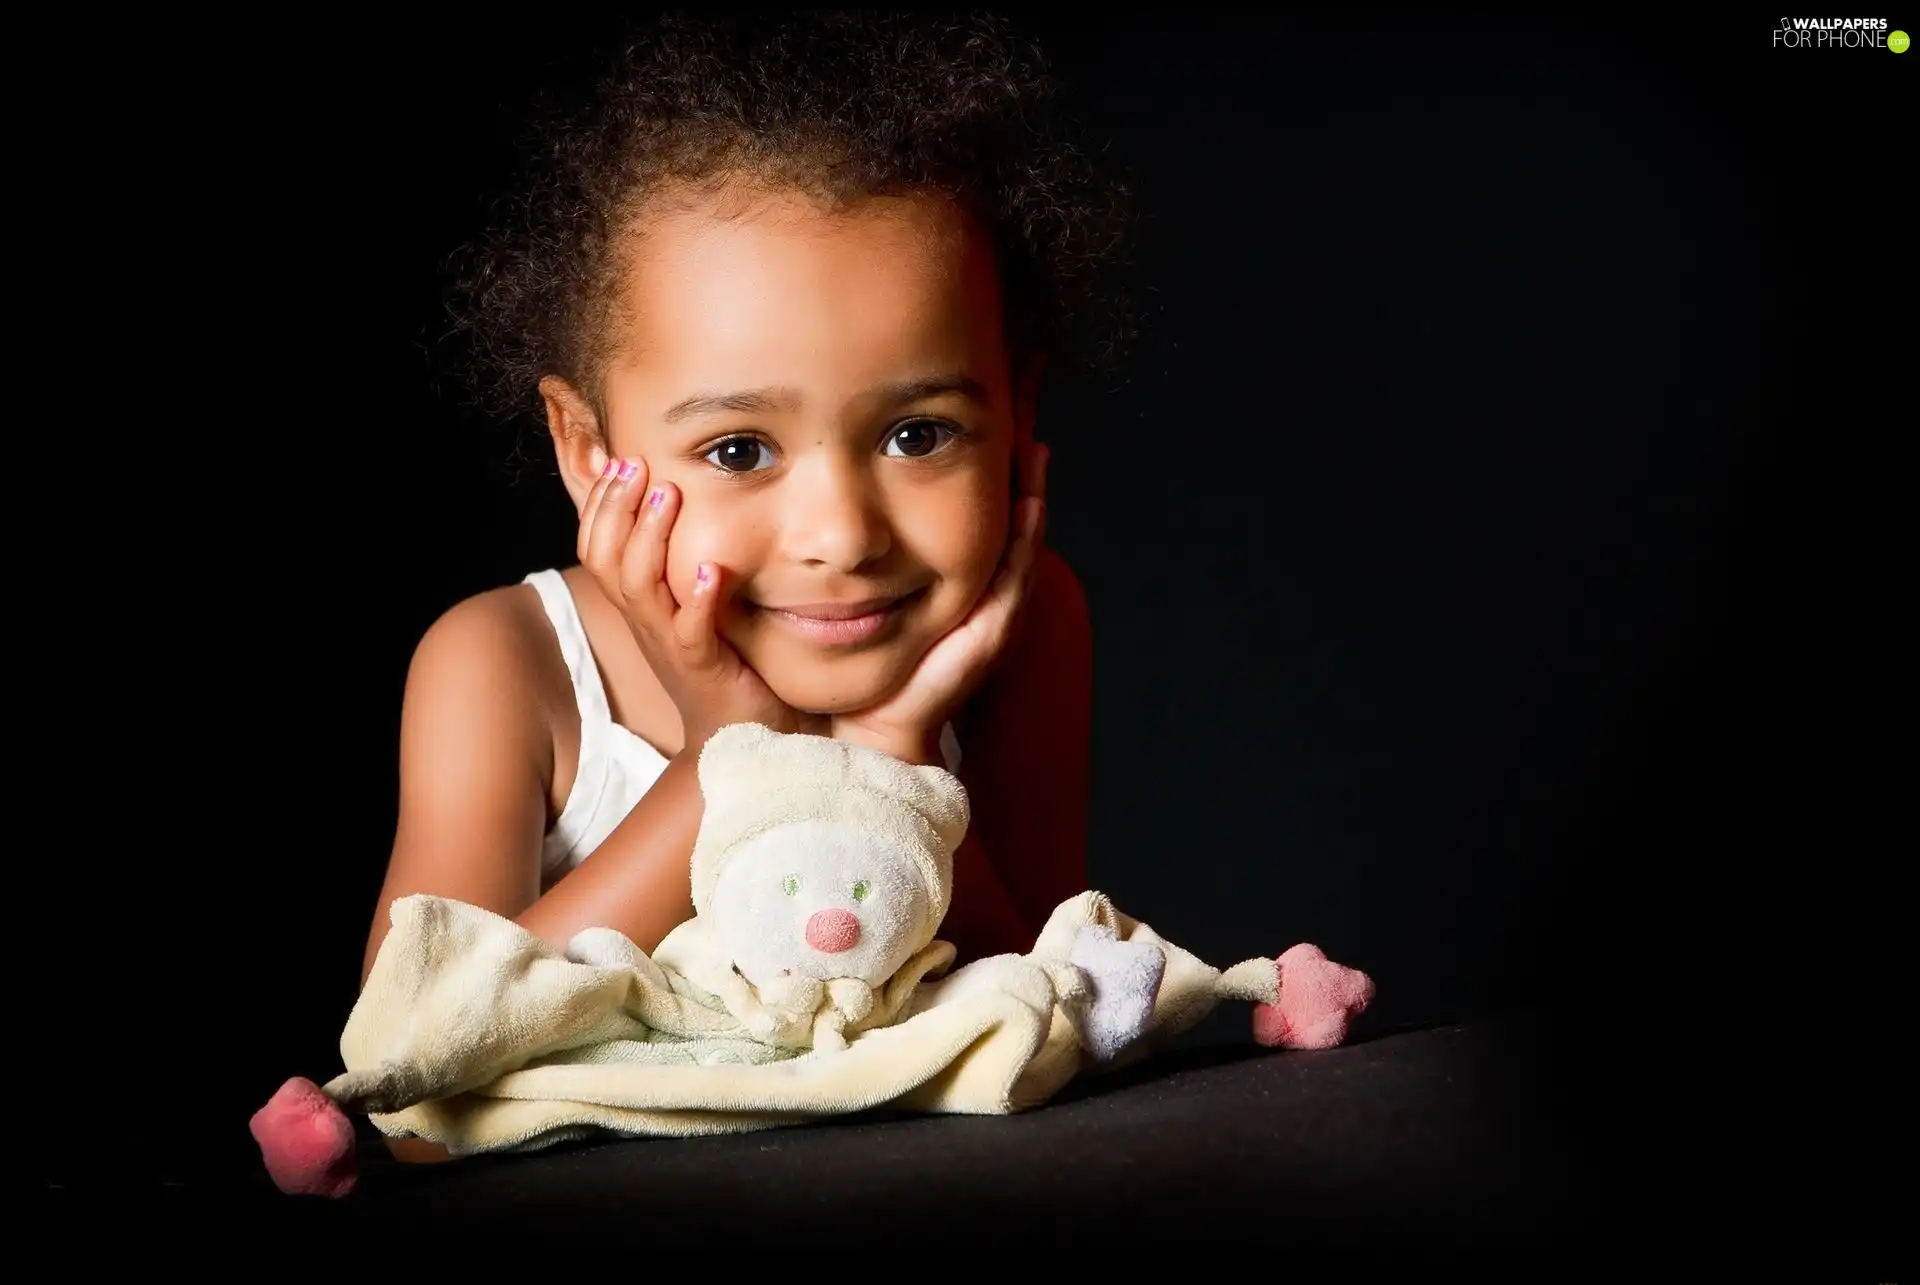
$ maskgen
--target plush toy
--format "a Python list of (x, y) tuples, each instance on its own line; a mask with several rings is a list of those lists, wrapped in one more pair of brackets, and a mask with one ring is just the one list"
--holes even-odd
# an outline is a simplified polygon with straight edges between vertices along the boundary
[(704, 750), (698, 767), (705, 811), (690, 861), (694, 917), (663, 941), (654, 959), (718, 996), (754, 1037), (791, 1049), (839, 1050), (848, 1034), (894, 1019), (922, 976), (951, 964), (953, 948), (934, 939), (950, 901), (953, 856), (970, 822), (969, 800), (957, 777), (937, 767), (920, 767), (826, 738), (777, 734), (753, 723), (724, 729)]
[(953, 971), (954, 947), (936, 938), (951, 896), (953, 855), (969, 824), (968, 796), (954, 775), (833, 740), (740, 723), (711, 738), (698, 761), (705, 811), (691, 860), (694, 913), (649, 956), (612, 930), (587, 930), (559, 950), (477, 906), (424, 895), (395, 901), (390, 930), (341, 1038), (345, 1071), (325, 1085), (290, 1079), (251, 1120), (269, 1173), (284, 1192), (343, 1196), (355, 1185), (353, 1113), (365, 1113), (386, 1136), (429, 1138), (454, 1154), (531, 1149), (593, 1135), (657, 1136), (749, 1131), (883, 1107), (929, 1112), (1002, 1114), (1040, 1106), (1074, 1077), (1143, 1058), (1230, 998), (1253, 1001), (1253, 1038), (1263, 1046), (1303, 1049), (1337, 1046), (1374, 995), (1373, 981), (1306, 944), (1216, 970), (1089, 890), (1058, 906), (1029, 954), (983, 958)]

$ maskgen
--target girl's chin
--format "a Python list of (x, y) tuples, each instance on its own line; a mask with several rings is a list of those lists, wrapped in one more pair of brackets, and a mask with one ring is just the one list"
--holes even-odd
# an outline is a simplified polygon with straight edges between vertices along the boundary
[[(821, 674), (818, 660), (809, 665), (801, 662), (758, 669), (774, 692), (787, 705), (804, 714), (824, 717), (856, 713), (877, 705), (895, 693), (911, 671), (903, 659), (890, 655), (851, 656), (829, 667), (832, 672)], [(780, 671), (787, 668), (812, 670), (801, 679), (784, 681)]]

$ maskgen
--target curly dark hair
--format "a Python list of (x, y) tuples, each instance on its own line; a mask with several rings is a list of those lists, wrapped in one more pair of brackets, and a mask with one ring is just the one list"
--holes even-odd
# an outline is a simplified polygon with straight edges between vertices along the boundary
[(504, 418), (539, 417), (539, 379), (557, 374), (597, 404), (621, 270), (620, 244), (646, 198), (664, 183), (698, 183), (743, 176), (807, 192), (831, 204), (873, 195), (932, 190), (963, 204), (992, 236), (1002, 273), (1008, 338), (1017, 362), (1044, 353), (1050, 370), (1086, 373), (1113, 365), (1133, 331), (1131, 293), (1119, 280), (1130, 242), (1129, 185), (1098, 156), (1076, 143), (1069, 124), (1054, 112), (1059, 86), (1036, 49), (997, 18), (851, 12), (789, 12), (656, 18), (629, 40), (581, 106), (552, 112), (535, 128), (534, 172), (505, 208), (507, 217), (458, 256), (452, 306), (455, 339), (481, 407)]

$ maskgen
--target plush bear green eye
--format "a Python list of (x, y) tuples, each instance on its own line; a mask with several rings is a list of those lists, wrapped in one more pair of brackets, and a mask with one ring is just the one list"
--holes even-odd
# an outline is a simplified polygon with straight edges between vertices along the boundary
[(870, 894), (871, 887), (868, 881), (860, 880), (853, 885), (852, 894), (854, 899), (858, 902), (864, 902)]
[(783, 878), (781, 885), (784, 893), (790, 897), (796, 895), (800, 885), (797, 876), (789, 875)]

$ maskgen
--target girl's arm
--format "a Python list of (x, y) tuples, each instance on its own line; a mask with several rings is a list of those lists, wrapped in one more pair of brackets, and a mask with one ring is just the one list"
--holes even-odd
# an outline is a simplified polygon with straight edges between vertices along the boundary
[[(422, 638), (410, 667), (402, 712), (399, 816), (394, 845), (363, 960), (362, 984), (389, 930), (391, 902), (414, 892), (437, 895), (490, 909), (558, 947), (586, 927), (610, 925), (650, 952), (671, 928), (691, 915), (689, 860), (703, 805), (690, 753), (679, 754), (623, 822), (586, 861), (541, 896), (540, 865), (554, 755), (552, 728), (539, 687), (540, 655), (552, 645), (503, 595), (486, 593), (450, 609)], [(442, 1147), (422, 1139), (386, 1139), (389, 1150), (404, 1163), (434, 1163), (452, 1158)]]
[(1092, 654), (1090, 613), (1082, 587), (1068, 563), (1044, 546), (1037, 556), (1025, 622), (996, 673), (964, 715), (962, 776), (973, 808), (968, 835), (955, 857), (955, 904), (945, 932), (965, 957), (1027, 952), (1056, 905), (1088, 887), (1087, 834), (1090, 781)]
[(415, 649), (403, 697), (400, 734), (398, 824), (363, 961), (362, 984), (388, 932), (391, 903), (420, 892), (467, 902), (510, 918), (523, 912), (538, 898), (541, 848), (554, 748), (535, 668), (528, 667), (524, 628), (505, 594), (489, 592), (456, 605), (432, 625)]
[(692, 912), (688, 863), (702, 812), (693, 745), (678, 754), (627, 817), (584, 863), (541, 896), (540, 865), (554, 755), (552, 727), (538, 684), (540, 648), (552, 646), (508, 600), (488, 593), (454, 607), (423, 636), (410, 669), (402, 712), (399, 815), (395, 841), (363, 961), (362, 982), (388, 932), (391, 903), (411, 893), (428, 893), (490, 909), (558, 947), (586, 927), (611, 926), (647, 952)]

